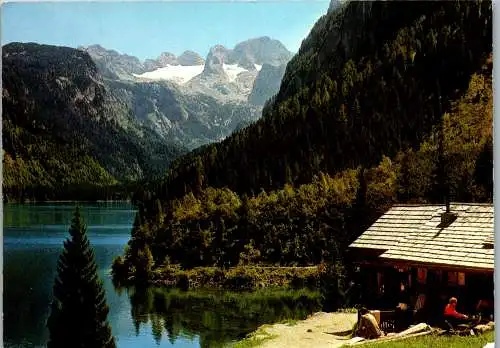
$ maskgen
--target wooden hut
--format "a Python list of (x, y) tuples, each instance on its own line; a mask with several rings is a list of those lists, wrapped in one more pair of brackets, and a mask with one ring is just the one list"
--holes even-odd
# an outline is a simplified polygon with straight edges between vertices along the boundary
[(440, 312), (450, 296), (459, 297), (459, 310), (472, 313), (479, 299), (493, 300), (494, 246), (494, 208), (492, 204), (452, 203), (447, 207), (440, 205), (395, 205), (383, 215), (356, 240), (349, 247), (352, 260), (358, 267), (358, 281), (361, 285), (364, 304), (374, 308), (394, 308), (396, 295), (401, 281), (406, 283), (415, 302), (419, 295), (425, 295), (426, 307)]

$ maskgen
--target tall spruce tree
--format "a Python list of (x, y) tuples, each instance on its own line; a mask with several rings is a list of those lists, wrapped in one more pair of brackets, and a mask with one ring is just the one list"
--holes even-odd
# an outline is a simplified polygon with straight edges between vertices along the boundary
[(106, 303), (105, 294), (101, 281), (98, 277), (94, 252), (89, 243), (86, 233), (86, 227), (77, 206), (69, 232), (71, 236), (64, 243), (64, 249), (58, 261), (57, 274), (53, 290), (54, 297), (51, 308), (51, 313), (47, 323), (50, 334), (48, 348), (72, 347), (79, 348), (115, 348), (116, 346), (114, 338), (111, 333), (111, 328), (107, 320), (109, 308)]

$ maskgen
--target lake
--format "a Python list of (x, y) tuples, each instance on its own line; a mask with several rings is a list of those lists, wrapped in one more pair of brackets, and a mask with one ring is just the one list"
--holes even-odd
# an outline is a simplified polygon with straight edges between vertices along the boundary
[[(151, 288), (147, 289), (115, 289), (110, 278), (110, 267), (114, 257), (121, 254), (129, 238), (136, 210), (129, 202), (106, 202), (91, 204), (80, 203), (81, 211), (87, 225), (88, 237), (95, 250), (100, 276), (103, 281), (110, 312), (108, 317), (119, 348), (138, 347), (219, 347), (243, 337), (265, 323), (271, 323), (289, 319), (301, 319), (322, 308), (318, 292), (306, 290), (277, 290), (265, 289), (250, 293), (239, 293), (219, 291), (191, 291), (185, 292), (174, 289)], [(4, 291), (3, 295), (4, 325), (4, 346), (8, 348), (21, 347), (43, 347), (49, 336), (44, 324), (48, 316), (53, 283), (56, 273), (57, 260), (68, 232), (75, 204), (64, 203), (28, 204), (10, 204), (4, 204), (4, 227), (3, 231), (4, 247)]]

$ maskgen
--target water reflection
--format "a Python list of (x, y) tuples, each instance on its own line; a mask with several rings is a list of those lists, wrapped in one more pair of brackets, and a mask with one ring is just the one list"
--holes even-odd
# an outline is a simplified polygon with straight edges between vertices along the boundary
[[(45, 323), (49, 313), (53, 282), (56, 275), (57, 260), (62, 249), (64, 240), (69, 236), (68, 230), (76, 203), (54, 204), (9, 204), (4, 204), (3, 215), (4, 219), (3, 234), (4, 261), (3, 266), (4, 283), (3, 288), (4, 346), (8, 348), (21, 347), (43, 347), (48, 339), (48, 334)], [(127, 348), (137, 341), (129, 343), (127, 334), (132, 330), (129, 316), (130, 312), (129, 301), (125, 293), (123, 298), (115, 294), (114, 289), (108, 274), (113, 257), (122, 253), (130, 235), (130, 229), (135, 215), (132, 204), (115, 202), (111, 205), (107, 204), (79, 204), (87, 224), (90, 243), (94, 247), (100, 277), (104, 282), (107, 300), (110, 306), (109, 318), (120, 347)], [(134, 346), (146, 347), (145, 343)], [(105, 225), (98, 224), (105, 220)], [(121, 323), (125, 321), (127, 325)]]
[[(123, 248), (129, 238), (135, 212), (129, 203), (113, 203), (109, 204), (79, 204), (88, 228), (89, 241), (94, 248), (99, 271), (99, 277), (103, 280), (110, 311), (108, 318), (119, 348), (136, 348), (173, 347), (178, 348), (217, 347), (243, 336), (265, 323), (271, 323), (290, 318), (300, 319), (309, 313), (320, 309), (319, 295), (310, 291), (281, 291), (261, 290), (252, 294), (197, 291), (184, 292), (164, 289), (115, 289), (109, 276), (110, 266), (114, 257), (123, 253)], [(75, 203), (55, 204), (9, 204), (4, 205), (4, 226), (3, 231), (4, 265), (3, 269), (4, 283), (3, 301), (4, 335), (3, 347), (16, 348), (44, 347), (48, 338), (45, 322), (48, 317), (57, 262), (64, 241), (67, 237)]]
[(186, 338), (192, 338), (199, 336), (200, 347), (221, 347), (228, 343), (242, 338), (263, 324), (277, 322), (289, 319), (304, 319), (308, 314), (321, 310), (321, 296), (318, 292), (305, 289), (293, 290), (265, 289), (250, 293), (244, 293), (200, 290), (184, 292), (178, 289), (150, 288), (142, 289), (136, 288), (127, 289), (131, 305), (131, 316), (138, 335), (142, 325), (150, 324), (153, 336), (159, 345), (164, 333), (172, 345), (179, 337)]
[[(76, 203), (53, 203), (21, 204), (10, 203), (4, 205), (4, 227), (13, 227), (17, 228), (59, 226), (62, 228), (68, 228)], [(89, 218), (89, 221), (86, 220), (87, 225), (98, 226), (129, 225), (130, 221), (129, 216), (135, 214), (131, 204), (126, 202), (103, 202), (91, 204), (79, 203), (83, 215)]]

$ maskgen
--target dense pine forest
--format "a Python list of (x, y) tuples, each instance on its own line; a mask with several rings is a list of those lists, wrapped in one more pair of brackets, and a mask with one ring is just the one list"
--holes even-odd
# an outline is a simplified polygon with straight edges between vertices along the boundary
[(384, 155), (392, 157), (401, 149), (416, 148), (450, 106), (450, 101), (459, 97), (466, 89), (472, 73), (480, 69), (491, 49), (491, 2), (446, 2), (429, 4), (425, 2), (390, 2), (348, 2), (344, 7), (321, 18), (303, 44), (299, 52), (288, 65), (279, 93), (265, 108), (262, 120), (238, 132), (223, 142), (202, 148), (179, 160), (169, 171), (158, 198), (165, 199), (180, 197), (189, 192), (197, 193), (204, 187), (227, 187), (239, 193), (258, 194), (262, 188), (266, 190), (279, 188), (286, 184), (305, 184), (321, 171), (333, 173), (360, 165), (372, 166), (378, 163)]
[[(206, 188), (197, 195), (190, 193), (181, 198), (168, 201), (163, 207), (159, 200), (152, 219), (142, 224), (138, 215), (126, 259), (132, 263), (135, 258), (149, 260), (143, 264), (181, 263), (182, 267), (243, 265), (259, 263), (281, 265), (312, 265), (327, 261), (339, 255), (340, 251), (392, 204), (412, 202), (426, 203), (435, 201), (443, 181), (440, 177), (438, 131), (437, 127), (416, 150), (408, 149), (391, 158), (385, 156), (378, 165), (368, 168), (347, 169), (333, 176), (321, 173), (313, 178), (312, 183), (294, 186), (290, 185), (254, 196), (240, 195), (227, 188)], [(492, 96), (491, 63), (484, 70), (472, 76), (467, 93), (452, 104), (450, 112), (445, 114), (442, 122), (448, 187), (454, 200), (484, 202), (492, 201)]]
[(62, 199), (75, 200), (116, 198), (133, 192), (134, 186), (130, 182), (147, 178), (152, 179), (165, 171), (172, 160), (186, 151), (176, 145), (170, 144), (138, 124), (129, 110), (106, 89), (94, 63), (88, 54), (71, 48), (32, 44), (11, 43), (2, 47), (3, 62), (2, 67), (3, 99), (2, 121), (3, 131), (3, 185), (4, 199), (11, 200), (36, 199)]
[(198, 266), (229, 266), (250, 264), (309, 265), (325, 262), (336, 264), (345, 257), (346, 246), (392, 204), (411, 202), (443, 202), (446, 197), (456, 201), (492, 202), (492, 88), (491, 83), (492, 19), (491, 2), (358, 2), (352, 1), (329, 13), (319, 20), (297, 54), (288, 65), (279, 93), (266, 104), (262, 120), (239, 131), (221, 143), (205, 146), (176, 161), (162, 182), (149, 185), (138, 197), (142, 202), (125, 256), (116, 260), (115, 271), (135, 277), (147, 277), (171, 264), (179, 264), (186, 269)]

